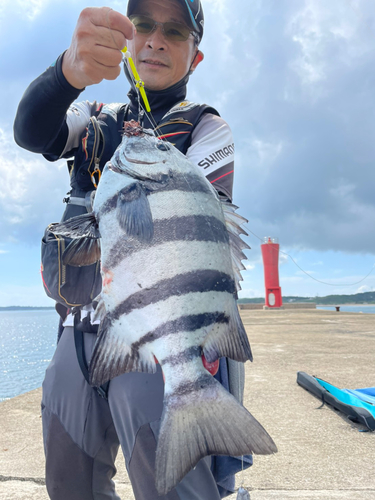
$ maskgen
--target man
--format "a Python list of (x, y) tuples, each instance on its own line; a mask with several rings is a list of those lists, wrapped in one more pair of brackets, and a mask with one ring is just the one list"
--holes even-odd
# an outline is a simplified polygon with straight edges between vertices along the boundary
[[(221, 194), (231, 199), (233, 175), (233, 141), (229, 127), (212, 108), (186, 103), (186, 86), (189, 76), (204, 58), (198, 46), (203, 34), (203, 11), (199, 0), (129, 0), (127, 17), (108, 8), (87, 8), (81, 13), (69, 48), (58, 60), (30, 85), (20, 103), (14, 126), (15, 139), (22, 147), (44, 155), (49, 161), (76, 156), (70, 172), (72, 188), (64, 219), (84, 210), (87, 188), (79, 174), (93, 174), (90, 165), (86, 170), (81, 168), (87, 154), (87, 145), (91, 137), (89, 123), (96, 117), (104, 120), (121, 116), (121, 120), (139, 119), (144, 127), (153, 128), (158, 124), (159, 133), (163, 134), (204, 171), (207, 177)], [(44, 381), (42, 407), (44, 444), (46, 457), (46, 485), (51, 500), (91, 500), (118, 499), (112, 479), (116, 471), (114, 463), (120, 443), (136, 500), (214, 500), (231, 493), (232, 486), (213, 477), (214, 460), (207, 456), (167, 495), (160, 497), (156, 494), (154, 472), (155, 452), (163, 401), (163, 381), (160, 366), (157, 374), (129, 373), (113, 379), (110, 383), (106, 400), (87, 384), (77, 358), (72, 317), (69, 313), (64, 319), (64, 329)], [(143, 112), (135, 84), (129, 93), (130, 103), (119, 116), (119, 108), (83, 102), (72, 105), (86, 86), (96, 84), (104, 79), (113, 80), (120, 75), (121, 50), (126, 44), (129, 48), (151, 104), (152, 118)], [(107, 140), (101, 142), (100, 167), (110, 158), (121, 139), (117, 126), (105, 130)], [(88, 327), (84, 334), (84, 357), (89, 361), (96, 337)], [(242, 465), (233, 459), (224, 474), (220, 472), (222, 479), (236, 472)], [(226, 360), (221, 361), (221, 381), (228, 386)], [(175, 117), (179, 113), (180, 125), (167, 117)], [(182, 132), (177, 126), (188, 127)], [(88, 304), (85, 314), (92, 309)]]

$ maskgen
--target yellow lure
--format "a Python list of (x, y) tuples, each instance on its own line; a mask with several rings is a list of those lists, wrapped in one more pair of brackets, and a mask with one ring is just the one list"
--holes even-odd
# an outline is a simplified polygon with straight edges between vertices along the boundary
[(134, 63), (132, 58), (131, 55), (126, 46), (121, 50), (129, 62), (130, 67), (135, 79), (136, 83), (136, 87), (139, 88), (140, 92), (141, 95), (145, 105), (146, 109), (147, 112), (151, 112), (151, 110), (147, 97), (144, 87), (144, 82), (141, 80)]

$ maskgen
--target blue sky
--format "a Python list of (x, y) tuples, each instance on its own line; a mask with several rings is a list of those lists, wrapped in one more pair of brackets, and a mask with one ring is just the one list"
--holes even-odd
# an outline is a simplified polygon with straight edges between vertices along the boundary
[[(206, 18), (205, 37), (201, 46), (206, 58), (190, 80), (188, 98), (213, 105), (229, 123), (233, 131), (236, 147), (234, 200), (248, 221), (250, 251), (240, 296), (264, 296), (263, 269), (260, 252), (260, 242), (254, 235), (279, 237), (281, 250), (292, 257), (312, 278), (307, 276), (283, 253), (280, 258), (280, 283), (284, 295), (312, 296), (373, 290), (375, 286), (375, 271), (366, 280), (360, 281), (374, 267), (375, 231), (375, 167), (375, 102), (374, 98), (375, 78), (375, 1), (360, 0), (237, 0), (234, 7), (233, 0), (202, 0)], [(0, 117), (0, 305), (54, 305), (44, 294), (40, 277), (40, 242), (44, 229), (49, 223), (60, 219), (63, 208), (62, 199), (70, 187), (65, 162), (50, 163), (37, 155), (22, 150), (13, 143), (12, 126), (18, 103), (28, 84), (35, 78), (68, 47), (79, 12), (89, 4), (80, 0), (2, 0), (0, 8), (0, 87), (2, 98), (2, 110)], [(115, 102), (125, 101), (129, 85), (122, 74), (115, 82), (105, 82), (89, 88), (81, 95), (81, 99)], [(108, 7), (125, 12), (125, 1), (107, 1)], [(102, 2), (92, 1), (90, 6), (103, 6)]]

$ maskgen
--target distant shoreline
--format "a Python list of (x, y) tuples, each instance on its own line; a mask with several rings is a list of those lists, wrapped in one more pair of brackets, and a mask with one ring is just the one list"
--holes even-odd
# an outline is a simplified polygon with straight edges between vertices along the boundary
[(342, 303), (332, 304), (318, 304), (317, 302), (316, 307), (344, 307), (348, 306), (350, 307), (354, 306), (363, 307), (375, 307), (375, 303), (371, 304), (352, 303), (348, 303), (340, 304)]
[(46, 307), (41, 307), (23, 306), (8, 306), (4, 307), (0, 307), (0, 312), (3, 311), (24, 311), (43, 310), (54, 310), (56, 309), (52, 306)]

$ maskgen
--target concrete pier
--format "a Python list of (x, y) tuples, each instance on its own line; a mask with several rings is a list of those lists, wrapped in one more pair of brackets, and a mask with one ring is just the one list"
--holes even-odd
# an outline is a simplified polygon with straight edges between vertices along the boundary
[[(301, 371), (318, 376), (337, 386), (355, 389), (375, 385), (375, 316), (370, 314), (357, 314), (332, 311), (288, 309), (269, 311), (243, 309), (241, 313), (253, 350), (254, 362), (246, 365), (245, 405), (269, 432), (277, 444), (279, 452), (272, 456), (256, 456), (252, 467), (243, 474), (244, 485), (250, 490), (251, 500), (328, 499), (375, 500), (375, 433), (359, 432), (363, 427), (350, 421), (327, 406), (317, 410), (321, 403), (296, 383), (296, 372)], [(41, 391), (39, 389), (0, 404), (0, 500), (49, 500), (44, 485), (44, 461), (41, 431), (40, 405)], [(135, 500), (119, 453), (116, 481), (119, 494), (123, 500)], [(232, 495), (228, 500), (235, 500), (236, 495)], [(241, 483), (241, 473), (236, 480)]]

